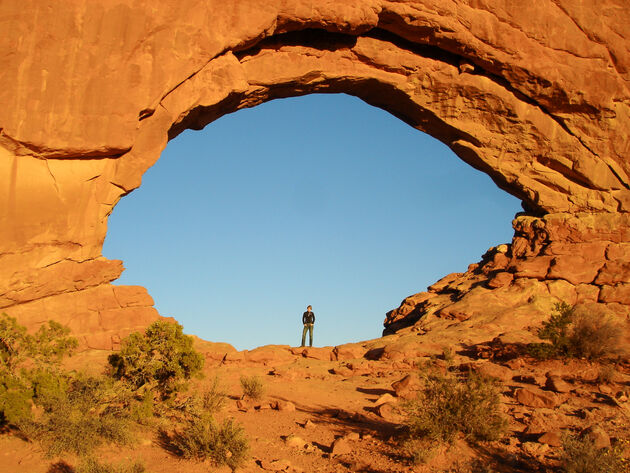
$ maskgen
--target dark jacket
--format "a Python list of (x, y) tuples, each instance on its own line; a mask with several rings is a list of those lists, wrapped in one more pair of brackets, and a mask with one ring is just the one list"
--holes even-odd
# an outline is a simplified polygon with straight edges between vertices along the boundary
[(305, 311), (302, 318), (303, 324), (314, 324), (315, 320), (315, 316), (313, 312), (311, 311), (307, 311), (306, 313)]

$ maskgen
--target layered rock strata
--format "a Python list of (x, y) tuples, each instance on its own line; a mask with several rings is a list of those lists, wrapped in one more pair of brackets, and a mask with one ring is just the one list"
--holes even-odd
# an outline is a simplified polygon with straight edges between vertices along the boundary
[(471, 264), (466, 272), (450, 274), (429, 287), (427, 291), (407, 297), (397, 309), (387, 312), (384, 334), (392, 333), (411, 326), (417, 331), (425, 332), (453, 324), (474, 327), (483, 327), (489, 338), (511, 331), (521, 331), (534, 327), (549, 317), (554, 305), (559, 302), (582, 306), (603, 316), (610, 316), (628, 328), (630, 320), (630, 215), (605, 213), (593, 214), (548, 214), (543, 217), (517, 216), (513, 222), (515, 233), (511, 243), (491, 248), (478, 264)]
[[(630, 140), (630, 47), (630, 14), (624, 0), (582, 2), (542, 0), (534, 3), (422, 0), (411, 2), (359, 0), (314, 3), (298, 0), (140, 2), (128, 0), (74, 1), (59, 9), (57, 3), (44, 0), (0, 3), (0, 19), (4, 25), (0, 46), (0, 165), (0, 309), (32, 326), (49, 317), (71, 324), (86, 340), (97, 333), (108, 334), (94, 346), (110, 347), (119, 336), (158, 317), (147, 294), (138, 288), (118, 289), (109, 284), (119, 276), (121, 264), (101, 257), (108, 217), (119, 199), (140, 185), (143, 173), (157, 160), (168, 141), (187, 128), (199, 129), (225, 114), (275, 98), (314, 93), (349, 93), (392, 113), (414, 127), (441, 140), (466, 162), (489, 175), (498, 186), (521, 199), (527, 212), (545, 222), (553, 220), (594, 222), (593, 234), (606, 234), (608, 221), (626, 225), (625, 216), (630, 210)], [(495, 296), (526, 281), (565, 281), (581, 292), (580, 285), (596, 287), (601, 301), (627, 301), (627, 281), (606, 280), (616, 266), (625, 267), (630, 258), (622, 249), (600, 249), (589, 234), (578, 242), (564, 229), (541, 253), (532, 248), (522, 254), (517, 239), (505, 256), (517, 266), (492, 275)], [(608, 269), (582, 266), (577, 256), (604, 262)], [(566, 253), (575, 249), (594, 253)]]

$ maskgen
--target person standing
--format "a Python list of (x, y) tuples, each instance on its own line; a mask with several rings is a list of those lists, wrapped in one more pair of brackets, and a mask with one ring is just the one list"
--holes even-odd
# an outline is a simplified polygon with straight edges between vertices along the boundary
[(312, 306), (309, 305), (306, 312), (303, 313), (302, 319), (303, 325), (303, 329), (301, 347), (305, 347), (305, 339), (307, 331), (309, 332), (309, 340), (311, 348), (313, 344), (313, 331), (315, 319), (315, 316), (312, 310)]

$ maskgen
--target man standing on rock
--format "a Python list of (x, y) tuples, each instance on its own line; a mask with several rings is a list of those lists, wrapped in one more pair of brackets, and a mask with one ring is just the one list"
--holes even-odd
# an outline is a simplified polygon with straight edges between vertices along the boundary
[(302, 336), (301, 348), (305, 346), (305, 339), (307, 331), (309, 332), (309, 340), (311, 348), (313, 344), (313, 331), (315, 319), (315, 315), (312, 311), (312, 306), (309, 305), (306, 312), (303, 313), (302, 320), (304, 326)]

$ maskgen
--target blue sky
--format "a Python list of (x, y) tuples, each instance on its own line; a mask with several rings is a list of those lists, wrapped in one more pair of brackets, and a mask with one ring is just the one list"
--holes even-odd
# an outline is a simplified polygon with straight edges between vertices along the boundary
[(468, 166), (443, 144), (390, 115), (349, 95), (315, 95), (277, 100), (224, 116), (201, 131), (186, 131), (169, 143), (158, 162), (144, 174), (142, 186), (121, 200), (112, 213), (103, 252), (106, 257), (123, 260), (126, 270), (116, 284), (146, 286), (161, 314), (177, 318), (187, 332), (208, 340), (227, 342), (242, 350), (268, 344), (298, 345), (301, 334), (301, 314), (310, 303), (316, 315), (315, 346), (332, 345), (380, 337), (385, 312), (398, 306), (402, 298), (422, 290), (449, 272), (464, 271), (490, 247), (512, 240), (511, 219), (520, 209), (520, 201), (497, 188), (489, 177)]

